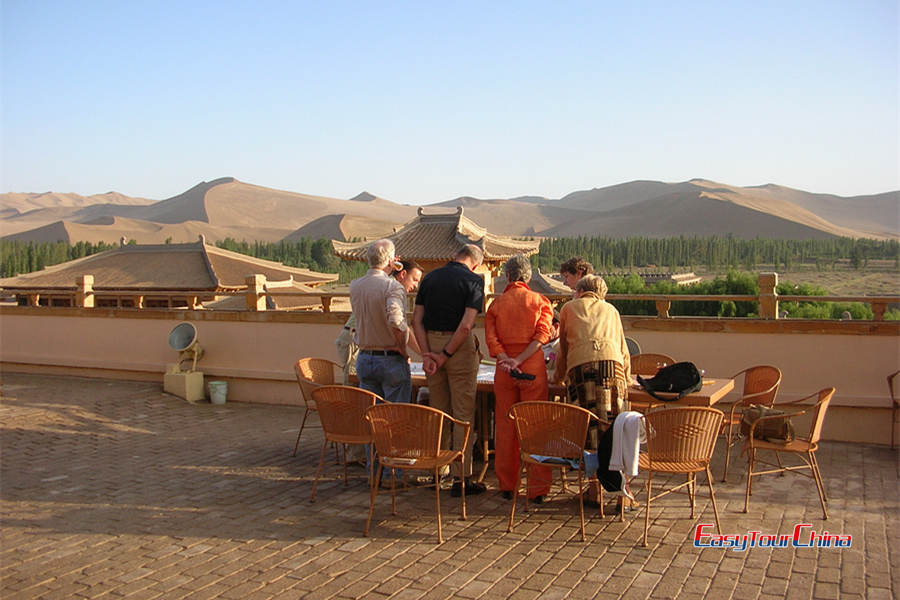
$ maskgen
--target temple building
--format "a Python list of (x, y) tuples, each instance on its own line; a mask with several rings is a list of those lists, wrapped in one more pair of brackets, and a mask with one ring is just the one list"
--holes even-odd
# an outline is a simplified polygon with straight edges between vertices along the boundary
[[(49, 267), (42, 270), (0, 280), (0, 287), (6, 296), (15, 295), (17, 304), (24, 306), (81, 306), (131, 308), (211, 308), (236, 310), (245, 308), (244, 296), (231, 297), (227, 294), (247, 290), (249, 277), (259, 275), (265, 276), (264, 291), (281, 292), (309, 292), (318, 286), (336, 281), (338, 274), (321, 273), (255, 258), (206, 244), (204, 237), (200, 235), (200, 241), (193, 243), (153, 245), (130, 245), (123, 242), (120, 247)], [(319, 298), (307, 296), (266, 296), (267, 309), (304, 309), (321, 307)]]
[[(486, 292), (493, 292), (493, 278), (500, 274), (504, 262), (516, 254), (532, 255), (538, 252), (540, 242), (536, 240), (520, 240), (493, 234), (464, 216), (461, 205), (455, 213), (426, 214), (420, 206), (416, 217), (385, 237), (394, 242), (397, 255), (404, 259), (412, 259), (419, 263), (426, 273), (445, 264), (452, 259), (457, 250), (464, 244), (474, 244), (484, 251), (484, 263), (475, 271), (485, 277)], [(348, 242), (332, 241), (335, 254), (343, 259), (366, 261), (366, 250), (373, 240), (360, 242)]]

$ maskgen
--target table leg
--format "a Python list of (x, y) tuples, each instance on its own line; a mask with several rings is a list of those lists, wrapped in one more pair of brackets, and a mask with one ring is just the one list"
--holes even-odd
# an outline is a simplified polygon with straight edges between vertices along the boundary
[(492, 416), (492, 410), (490, 394), (485, 392), (478, 392), (476, 396), (477, 407), (476, 408), (478, 415), (476, 422), (479, 444), (480, 442), (482, 450), (483, 464), (481, 470), (477, 478), (477, 482), (483, 482), (489, 467), (490, 457), (491, 452), (490, 447), (490, 441), (493, 437)]

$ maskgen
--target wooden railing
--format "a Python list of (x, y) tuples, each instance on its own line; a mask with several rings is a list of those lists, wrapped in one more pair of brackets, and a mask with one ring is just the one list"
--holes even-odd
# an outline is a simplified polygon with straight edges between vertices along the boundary
[[(39, 306), (42, 298), (50, 305), (93, 308), (101, 304), (112, 304), (107, 308), (145, 308), (152, 304), (161, 304), (168, 299), (170, 308), (201, 309), (201, 302), (224, 296), (244, 296), (246, 311), (266, 311), (266, 298), (297, 297), (314, 298), (325, 313), (332, 312), (333, 300), (342, 298), (349, 299), (349, 292), (306, 292), (277, 289), (266, 289), (266, 278), (262, 275), (248, 276), (246, 289), (237, 291), (195, 290), (159, 290), (144, 292), (126, 289), (93, 289), (93, 276), (79, 277), (75, 286), (50, 289), (18, 289), (0, 288), (5, 294), (27, 299), (27, 306)], [(900, 304), (900, 295), (862, 296), (815, 296), (777, 295), (777, 274), (763, 272), (759, 277), (760, 294), (754, 295), (608, 294), (607, 299), (611, 301), (642, 301), (655, 303), (657, 318), (670, 319), (672, 302), (748, 302), (758, 304), (759, 319), (780, 319), (779, 302), (857, 302), (871, 305), (874, 321), (883, 321), (885, 312), (890, 305)], [(567, 294), (546, 295), (553, 302), (569, 300), (571, 296)], [(485, 306), (501, 294), (486, 294)], [(414, 297), (410, 294), (408, 308), (412, 310)], [(178, 300), (173, 306), (171, 299)]]

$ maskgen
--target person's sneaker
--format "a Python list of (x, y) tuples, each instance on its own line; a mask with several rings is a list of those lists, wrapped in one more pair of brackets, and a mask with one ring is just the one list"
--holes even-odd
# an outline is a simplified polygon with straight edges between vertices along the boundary
[(529, 500), (529, 502), (531, 502), (537, 504), (542, 504), (544, 501), (544, 497), (543, 495), (539, 495)]
[(508, 490), (503, 490), (501, 493), (502, 497), (506, 500), (511, 500), (513, 497), (513, 492)]
[[(486, 491), (486, 486), (482, 483), (474, 482), (467, 478), (465, 481), (465, 491), (467, 496), (480, 494)], [(462, 486), (460, 480), (455, 480), (451, 488), (451, 497), (461, 497), (462, 493)]]

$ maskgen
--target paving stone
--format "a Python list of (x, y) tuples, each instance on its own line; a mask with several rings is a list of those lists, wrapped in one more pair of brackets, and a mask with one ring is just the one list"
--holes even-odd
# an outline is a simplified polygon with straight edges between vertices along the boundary
[[(625, 521), (588, 513), (587, 542), (579, 541), (576, 503), (561, 498), (528, 513), (517, 510), (515, 532), (506, 534), (508, 503), (500, 500), (492, 474), (486, 479), (491, 492), (467, 499), (469, 520), (459, 521), (457, 501), (442, 491), (445, 543), (437, 545), (432, 492), (414, 489), (398, 493), (398, 516), (390, 515), (390, 496), (380, 495), (369, 538), (361, 536), (369, 501), (361, 470), (346, 488), (339, 468), (322, 481), (314, 504), (307, 501), (323, 438), (313, 414), (296, 457), (291, 455), (302, 408), (264, 405), (192, 405), (163, 393), (160, 384), (4, 373), (0, 401), (0, 481), (0, 597), (6, 599), (43, 597), (136, 600), (161, 598), (324, 599), (443, 600), (449, 598), (599, 598), (845, 598), (892, 599), (900, 596), (900, 556), (887, 533), (898, 531), (896, 454), (880, 447), (823, 442), (818, 454), (830, 496), (830, 520), (823, 522), (814, 488), (772, 476), (755, 483), (750, 515), (742, 513), (744, 488), (740, 478), (716, 487), (723, 533), (790, 533), (796, 523), (811, 523), (813, 531), (853, 533), (853, 548), (754, 548), (742, 553), (693, 547), (692, 528), (712, 515), (701, 484), (695, 521), (690, 521), (684, 498), (670, 497), (653, 504), (648, 548), (642, 548), (643, 512), (628, 512)], [(713, 472), (721, 472), (721, 451), (713, 459)]]

